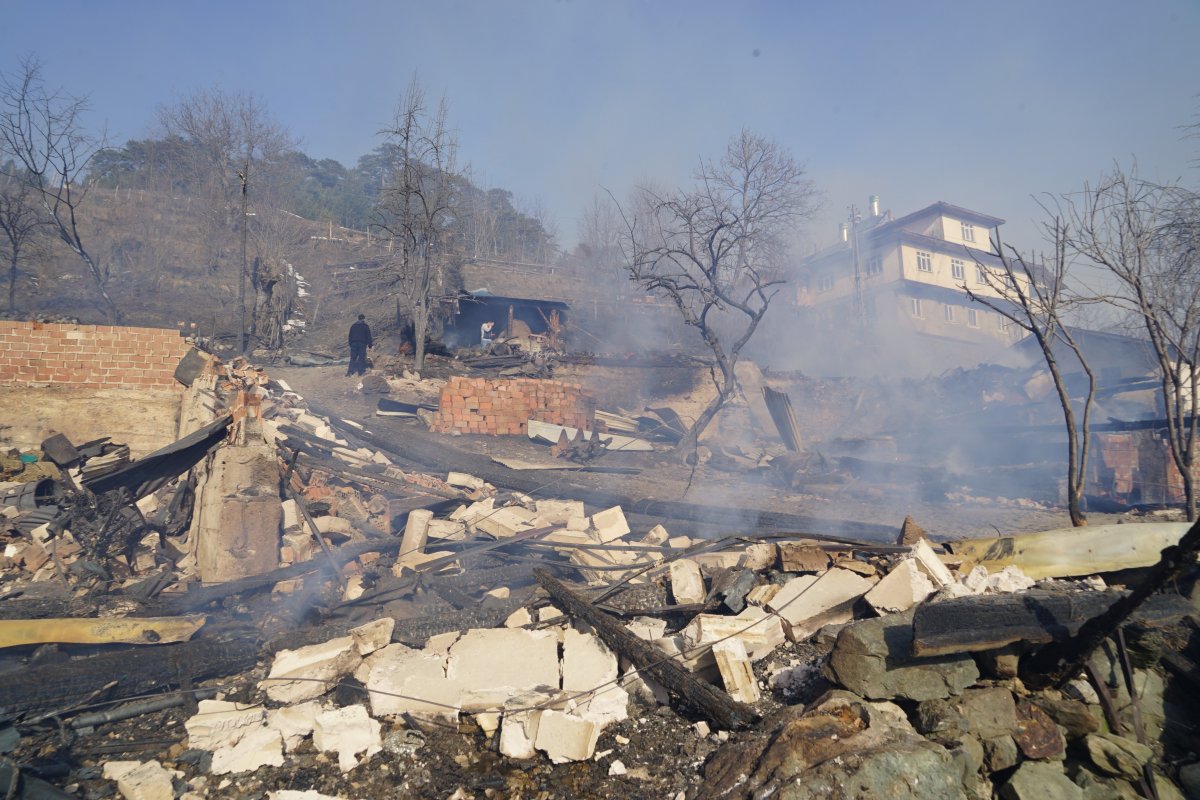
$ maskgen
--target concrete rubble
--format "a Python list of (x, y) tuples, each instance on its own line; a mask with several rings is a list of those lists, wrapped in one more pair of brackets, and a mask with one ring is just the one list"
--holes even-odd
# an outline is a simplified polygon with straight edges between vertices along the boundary
[[(950, 600), (1051, 591), (1076, 596), (1110, 589), (1100, 577), (1036, 580), (989, 552), (991, 570), (930, 541), (910, 517), (895, 546), (814, 538), (811, 534), (746, 531), (721, 540), (693, 537), (615, 506), (505, 491), (468, 472), (414, 473), (351, 424), (314, 413), (256, 369), (242, 363), (220, 366), (189, 390), (187, 424), (194, 432), (209, 422), (200, 411), (219, 396), (237, 408), (230, 434), (196, 469), (195, 510), (186, 525), (151, 531), (133, 541), (112, 581), (128, 589), (154, 578), (159, 602), (233, 609), (244, 618), (273, 615), (289, 622), (262, 650), (236, 690), (223, 684), (186, 715), (181, 752), (203, 753), (191, 762), (107, 760), (101, 773), (124, 798), (216, 797), (246, 774), (285, 770), (316, 753), (348, 778), (341, 796), (354, 797), (351, 777), (394, 764), (400, 735), (410, 756), (432, 730), (479, 738), (495, 757), (528, 764), (596, 764), (607, 779), (642, 781), (629, 734), (647, 719), (685, 706), (693, 716), (680, 730), (699, 748), (697, 797), (829, 797), (833, 787), (855, 784), (865, 796), (1008, 798), (1129, 796), (1145, 780), (1173, 791), (1161, 754), (1170, 710), (1161, 674), (1144, 665), (1125, 668), (1113, 645), (1097, 650), (1089, 665), (1102, 690), (1078, 679), (1060, 689), (1032, 690), (1019, 678), (1021, 659), (1044, 641), (1029, 637), (1003, 648), (914, 657), (914, 621), (921, 610)], [(694, 696), (636, 666), (636, 650), (607, 636), (601, 620), (584, 621), (553, 606), (529, 574), (527, 560), (550, 567), (640, 644), (748, 715), (746, 725), (717, 725)], [(70, 530), (43, 523), (7, 536), (0, 565), (30, 585), (56, 579), (87, 552)], [(177, 484), (167, 484), (137, 501), (148, 516), (171, 506)], [(316, 790), (274, 788), (270, 798), (326, 797)], [(315, 628), (299, 621), (328, 611), (329, 629)], [(0, 510), (6, 521), (29, 513), (13, 505)], [(264, 605), (239, 607), (260, 589)]]

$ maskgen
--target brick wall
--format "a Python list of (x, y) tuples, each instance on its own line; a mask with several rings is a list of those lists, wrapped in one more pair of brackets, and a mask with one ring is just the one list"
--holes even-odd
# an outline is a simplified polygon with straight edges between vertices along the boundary
[(527, 420), (531, 419), (579, 428), (591, 428), (594, 412), (593, 404), (580, 385), (558, 381), (529, 379), (498, 380), (478, 378), (452, 377), (443, 389), (433, 426), (434, 431), (505, 435), (525, 434)]
[(99, 325), (74, 325), (0, 320), (0, 384), (45, 384), (83, 388), (144, 387), (177, 387), (173, 374), (181, 357), (188, 352), (190, 346), (176, 330)]

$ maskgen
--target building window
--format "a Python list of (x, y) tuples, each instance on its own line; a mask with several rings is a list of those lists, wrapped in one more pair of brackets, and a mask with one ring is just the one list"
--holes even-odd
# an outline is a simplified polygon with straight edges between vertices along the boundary
[(882, 263), (881, 258), (876, 257), (868, 260), (866, 267), (866, 273), (868, 276), (877, 275), (882, 273)]
[(986, 269), (982, 266), (977, 265), (976, 270), (976, 280), (977, 284), (986, 285), (987, 283), (987, 274)]
[(961, 222), (961, 228), (962, 240), (965, 242), (975, 242), (974, 224), (967, 222)]
[(944, 318), (947, 323), (955, 323), (955, 310), (954, 306), (950, 304), (946, 304), (944, 307)]
[(834, 279), (832, 274), (822, 274), (818, 280), (818, 291), (825, 292), (832, 290), (834, 286)]
[(969, 327), (978, 328), (979, 326), (979, 322), (978, 311), (975, 309), (968, 309), (967, 314), (967, 322)]
[(932, 258), (930, 253), (918, 251), (917, 254), (917, 270), (923, 272), (932, 272)]
[(965, 272), (965, 266), (963, 261), (959, 259), (951, 259), (952, 275), (955, 280), (964, 280)]
[(921, 318), (923, 317), (921, 301), (919, 298), (910, 298), (910, 307), (911, 315), (916, 318)]

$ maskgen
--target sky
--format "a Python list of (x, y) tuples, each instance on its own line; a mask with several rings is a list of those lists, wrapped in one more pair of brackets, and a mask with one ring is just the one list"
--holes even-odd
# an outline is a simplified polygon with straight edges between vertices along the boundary
[(430, 97), (444, 96), (460, 143), (460, 160), (469, 163), (477, 184), (510, 190), (524, 210), (541, 209), (567, 249), (575, 243), (580, 215), (598, 191), (623, 198), (638, 184), (686, 186), (700, 158), (716, 158), (742, 127), (775, 140), (805, 166), (825, 202), (799, 238), (807, 246), (830, 244), (852, 203), (862, 210), (873, 193), (898, 217), (940, 200), (1006, 219), (1002, 234), (1022, 251), (1039, 250), (1040, 198), (1077, 191), (1115, 165), (1136, 164), (1143, 177), (1200, 186), (1200, 138), (1188, 138), (1184, 127), (1200, 120), (1200, 0), (1042, 0), (897, 2), (645, 0), (389, 0), (206, 2), (7, 0), (0, 2), (0, 72), (11, 74), (24, 54), (41, 58), (48, 84), (91, 99), (91, 121), (116, 143), (154, 135), (158, 109), (201, 87), (256, 94), (313, 158), (333, 158), (350, 167), (374, 146), (414, 73)]

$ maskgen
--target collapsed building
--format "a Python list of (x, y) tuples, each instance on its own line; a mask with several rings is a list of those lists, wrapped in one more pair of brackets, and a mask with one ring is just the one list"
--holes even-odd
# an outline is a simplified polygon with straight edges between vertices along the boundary
[[(147, 439), (123, 457), (89, 446), (108, 417), (25, 419), (4, 432), (20, 455), (5, 473), (3, 591), (8, 653), (0, 697), (7, 776), (19, 797), (120, 794), (126, 798), (439, 796), (816, 797), (849, 785), (856, 797), (1081, 797), (1193, 791), (1199, 777), (1171, 739), (1188, 714), (1167, 700), (1167, 679), (1195, 681), (1195, 672), (1168, 631), (1195, 613), (1194, 600), (1157, 592), (1067, 682), (1040, 689), (1033, 659), (1119, 604), (1168, 550), (1199, 535), (1186, 523), (1126, 525), (935, 543), (910, 519), (899, 527), (631, 495), (570, 480), (623, 458), (651, 458), (679, 424), (669, 409), (614, 412), (576, 380), (453, 376), (438, 385), (436, 404), (412, 403), (398, 429), (333, 413), (242, 358), (224, 363), (168, 332), (41, 325), (23, 338), (95, 342), (93, 360), (136, 371), (175, 413), (160, 428), (137, 416), (141, 393), (115, 399)], [(787, 399), (762, 391), (718, 425), (716, 436), (747, 440), (773, 430), (779, 455), (803, 447)], [(40, 370), (63, 355), (48, 348), (10, 357), (9, 398), (57, 379)], [(453, 434), (517, 438), (527, 449), (486, 456), (455, 450), (441, 440)], [(17, 505), (30, 469), (54, 488)], [(398, 395), (411, 381), (391, 375), (378, 378)], [(61, 378), (88, 384), (97, 369)], [(745, 384), (770, 382), (743, 367)]]

